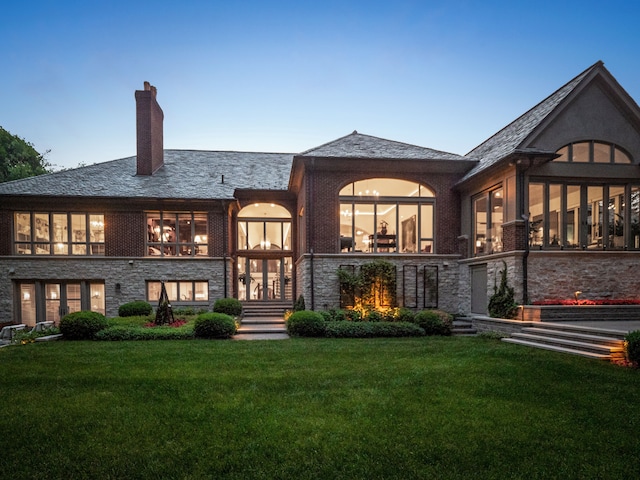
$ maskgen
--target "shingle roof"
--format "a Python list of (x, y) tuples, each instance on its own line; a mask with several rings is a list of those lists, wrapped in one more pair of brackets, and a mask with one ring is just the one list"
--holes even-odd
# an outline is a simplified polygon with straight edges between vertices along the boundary
[(522, 143), (565, 98), (595, 69), (603, 66), (602, 62), (599, 61), (580, 74), (555, 92), (468, 153), (467, 157), (479, 160), (478, 164), (466, 174), (460, 182), (463, 182), (495, 164), (500, 160), (514, 153), (523, 147)]
[(136, 176), (136, 156), (0, 184), (0, 194), (79, 197), (160, 198), (185, 199), (231, 199), (235, 189), (249, 188), (271, 190), (287, 190), (293, 154), (278, 153), (231, 152), (176, 150), (164, 150), (164, 166), (151, 176)]
[(337, 158), (362, 158), (385, 159), (418, 159), (441, 160), (470, 160), (463, 156), (404, 143), (384, 139), (355, 132), (300, 154), (303, 157), (307, 156)]

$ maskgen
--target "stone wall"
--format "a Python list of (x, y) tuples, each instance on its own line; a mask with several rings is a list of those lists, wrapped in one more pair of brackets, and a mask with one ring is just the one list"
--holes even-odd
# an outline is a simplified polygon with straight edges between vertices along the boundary
[[(48, 256), (47, 258), (5, 258), (2, 262), (3, 274), (0, 278), (0, 323), (15, 321), (15, 315), (13, 301), (13, 285), (18, 282), (48, 281), (57, 282), (91, 280), (105, 283), (106, 316), (116, 316), (119, 305), (130, 301), (146, 299), (146, 281), (168, 280), (173, 281), (209, 281), (209, 299), (207, 307), (212, 308), (214, 301), (225, 296), (224, 287), (224, 260), (220, 258), (193, 259), (119, 258), (57, 258)], [(227, 295), (231, 295), (233, 266), (232, 261), (227, 259)], [(116, 291), (116, 284), (120, 284), (120, 290)]]
[[(332, 308), (338, 308), (340, 304), (339, 285), (337, 271), (341, 265), (352, 265), (356, 267), (373, 261), (377, 259), (388, 261), (397, 267), (397, 298), (399, 306), (404, 306), (403, 291), (403, 267), (407, 265), (416, 266), (418, 274), (417, 309), (423, 308), (424, 302), (424, 289), (422, 272), (425, 266), (438, 268), (438, 308), (455, 314), (460, 312), (460, 305), (458, 292), (459, 284), (458, 256), (453, 255), (449, 256), (396, 255), (346, 254), (330, 255), (323, 255), (304, 255), (297, 263), (297, 275), (298, 295), (304, 295), (306, 305), (308, 309), (313, 308), (317, 310)], [(313, 281), (314, 291), (312, 296), (311, 275), (313, 273)], [(415, 289), (412, 282), (407, 288)]]

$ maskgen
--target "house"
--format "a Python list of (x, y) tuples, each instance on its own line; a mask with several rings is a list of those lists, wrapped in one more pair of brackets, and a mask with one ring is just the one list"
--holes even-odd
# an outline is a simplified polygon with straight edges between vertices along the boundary
[(136, 92), (137, 156), (0, 184), (0, 322), (33, 323), (58, 319), (66, 313), (87, 308), (113, 317), (122, 303), (140, 299), (157, 302), (163, 281), (173, 304), (210, 308), (217, 298), (235, 297), (244, 302), (274, 302), (289, 306), (301, 294), (312, 309), (339, 307), (341, 300), (337, 269), (352, 269), (381, 258), (395, 265), (398, 304), (411, 308), (437, 307), (456, 313), (484, 313), (499, 271), (505, 268), (518, 300), (525, 303), (552, 298), (572, 298), (576, 290), (588, 298), (636, 298), (640, 291), (640, 277), (634, 271), (640, 259), (640, 108), (599, 61), (467, 154), (460, 155), (354, 133), (299, 154), (169, 150), (163, 149), (163, 113), (151, 84)]

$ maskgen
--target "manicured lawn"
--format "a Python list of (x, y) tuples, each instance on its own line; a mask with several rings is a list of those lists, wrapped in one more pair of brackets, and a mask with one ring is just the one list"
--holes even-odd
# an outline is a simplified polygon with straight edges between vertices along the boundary
[(585, 359), (477, 338), (423, 338), (415, 339), (347, 340), (314, 339), (261, 342), (221, 341), (56, 342), (0, 349), (0, 477), (15, 479), (124, 479), (192, 479), (211, 478), (258, 479), (362, 479), (503, 478), (624, 479), (640, 478), (640, 371)]

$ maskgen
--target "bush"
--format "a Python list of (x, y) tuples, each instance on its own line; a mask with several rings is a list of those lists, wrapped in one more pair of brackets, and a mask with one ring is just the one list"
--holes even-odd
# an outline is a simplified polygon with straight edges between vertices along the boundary
[(637, 365), (640, 365), (640, 330), (636, 330), (628, 333), (625, 338), (626, 344), (626, 352), (627, 360)]
[(290, 316), (286, 322), (286, 325), (288, 333), (293, 336), (310, 337), (320, 337), (324, 336), (326, 322), (320, 313), (312, 311), (305, 310), (295, 312)]
[(146, 316), (151, 314), (153, 310), (152, 306), (148, 302), (144, 301), (131, 301), (133, 302), (126, 303), (120, 306), (118, 310), (118, 314), (120, 317), (141, 316)]
[(213, 312), (218, 313), (224, 314), (228, 315), (232, 317), (237, 317), (241, 316), (242, 312), (242, 305), (238, 299), (232, 298), (226, 298), (222, 299), (219, 299), (214, 303)]
[(120, 325), (110, 327), (99, 332), (95, 336), (96, 340), (107, 341), (128, 341), (151, 340), (180, 340), (193, 339), (194, 336), (192, 328), (156, 327), (151, 328), (136, 326), (124, 326)]
[(383, 314), (377, 311), (373, 310), (369, 312), (368, 311), (367, 317), (366, 315), (365, 321), (370, 322), (381, 322), (385, 320), (385, 318)]
[(386, 337), (408, 337), (425, 336), (425, 331), (416, 324), (405, 322), (359, 322), (339, 321), (326, 324), (325, 336), (331, 338), (363, 338)]
[(195, 321), (194, 330), (194, 336), (201, 338), (229, 338), (235, 334), (237, 330), (237, 327), (234, 319), (229, 315), (222, 313), (206, 313), (198, 315)]
[(442, 335), (446, 336), (451, 334), (453, 319), (452, 315), (440, 310), (424, 310), (416, 314), (413, 321), (424, 330), (427, 335)]
[(510, 319), (515, 317), (517, 312), (518, 306), (514, 299), (514, 288), (508, 285), (507, 276), (507, 269), (506, 262), (503, 261), (503, 268), (500, 273), (501, 277), (500, 286), (498, 287), (494, 282), (494, 293), (491, 297), (488, 304), (488, 312), (491, 317), (498, 318)]
[(293, 309), (295, 311), (301, 311), (306, 309), (305, 302), (303, 295), (300, 295), (294, 304)]
[(108, 327), (108, 322), (105, 316), (97, 312), (85, 311), (81, 311), (68, 314), (62, 318), (59, 325), (60, 331), (66, 339), (75, 340), (86, 340), (93, 339), (98, 332)]
[(409, 309), (404, 307), (397, 309), (395, 316), (394, 321), (399, 322), (414, 322), (415, 317), (415, 313)]

